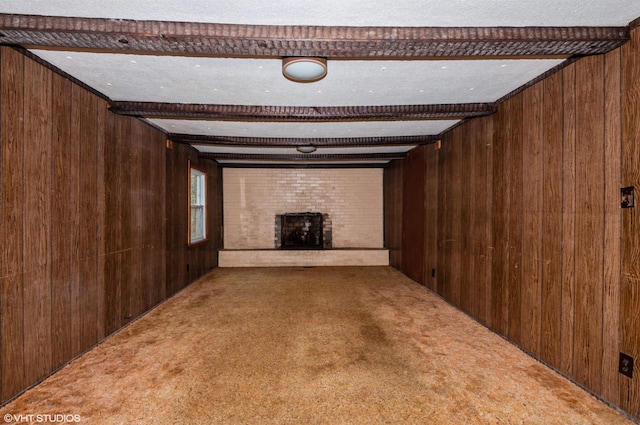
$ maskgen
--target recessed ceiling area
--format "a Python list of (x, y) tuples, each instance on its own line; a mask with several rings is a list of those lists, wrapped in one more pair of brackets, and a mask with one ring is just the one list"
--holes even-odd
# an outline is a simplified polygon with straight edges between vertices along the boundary
[[(20, 45), (33, 56), (103, 96), (114, 113), (138, 116), (166, 133), (169, 140), (191, 144), (200, 154), (224, 164), (379, 165), (406, 154), (413, 147), (438, 140), (441, 134), (465, 120), (495, 112), (497, 102), (524, 86), (583, 55), (603, 53), (627, 41), (630, 23), (640, 16), (640, 4), (637, 0), (589, 1), (580, 2), (555, 0), (471, 2), (460, 0), (408, 0), (391, 3), (375, 0), (345, 2), (332, 0), (316, 4), (286, 0), (275, 3), (241, 0), (216, 2), (215, 7), (205, 0), (167, 1), (54, 1), (4, 0), (0, 6), (0, 44)], [(327, 57), (328, 74), (322, 80), (311, 83), (295, 83), (282, 75), (282, 57), (308, 56)], [(304, 155), (294, 149), (302, 145), (315, 145), (315, 152)]]

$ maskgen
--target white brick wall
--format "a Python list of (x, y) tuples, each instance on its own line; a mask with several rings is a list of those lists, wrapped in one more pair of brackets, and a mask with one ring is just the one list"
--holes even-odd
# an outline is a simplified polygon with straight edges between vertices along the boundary
[(383, 169), (257, 169), (223, 168), (224, 249), (274, 249), (275, 219), (276, 214), (303, 212), (317, 212), (329, 214), (333, 227), (333, 248), (383, 248)]

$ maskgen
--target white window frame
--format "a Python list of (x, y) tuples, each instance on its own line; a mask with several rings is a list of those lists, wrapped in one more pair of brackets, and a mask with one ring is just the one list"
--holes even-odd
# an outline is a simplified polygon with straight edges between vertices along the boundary
[(201, 243), (207, 240), (207, 184), (207, 174), (205, 170), (193, 165), (189, 162), (189, 215), (188, 224), (189, 228), (188, 239), (189, 246)]

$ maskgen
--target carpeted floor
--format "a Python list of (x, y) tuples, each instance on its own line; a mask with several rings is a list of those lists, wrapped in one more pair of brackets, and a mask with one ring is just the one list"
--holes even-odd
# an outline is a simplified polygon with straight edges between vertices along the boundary
[(21, 415), (74, 415), (66, 418), (89, 424), (543, 424), (633, 424), (627, 419), (390, 267), (340, 267), (332, 268), (281, 268), (217, 269), (0, 410), (0, 417), (16, 420)]

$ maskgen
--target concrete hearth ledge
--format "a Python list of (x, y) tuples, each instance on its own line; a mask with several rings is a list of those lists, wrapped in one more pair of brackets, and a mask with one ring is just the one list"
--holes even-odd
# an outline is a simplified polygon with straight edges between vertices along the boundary
[(389, 266), (389, 249), (350, 248), (350, 249), (304, 250), (291, 250), (269, 249), (248, 250), (232, 249), (219, 251), (219, 267), (254, 267), (317, 266)]

